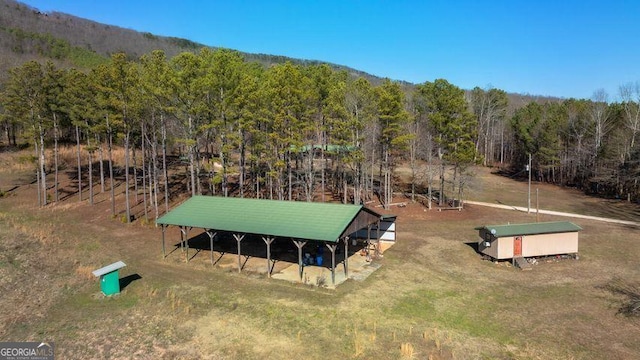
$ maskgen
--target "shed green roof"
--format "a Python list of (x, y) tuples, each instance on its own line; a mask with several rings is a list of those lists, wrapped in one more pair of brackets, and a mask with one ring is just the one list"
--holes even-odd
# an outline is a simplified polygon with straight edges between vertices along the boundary
[(296, 152), (308, 152), (312, 149), (317, 150), (325, 149), (323, 150), (332, 154), (346, 153), (353, 152), (359, 148), (357, 146), (349, 145), (341, 145), (328, 144), (324, 145), (305, 145), (301, 147), (298, 147), (294, 145), (291, 145), (290, 150)]
[(581, 227), (570, 222), (543, 222), (541, 223), (511, 224), (505, 225), (488, 225), (475, 228), (477, 230), (485, 229), (492, 233), (496, 238), (503, 237), (525, 235), (530, 235), (556, 233), (575, 232), (583, 229)]
[(378, 221), (380, 215), (360, 205), (351, 205), (305, 202), (267, 200), (209, 196), (193, 196), (157, 220), (157, 224), (183, 226), (234, 232), (267, 235), (271, 236), (337, 242), (340, 238)]

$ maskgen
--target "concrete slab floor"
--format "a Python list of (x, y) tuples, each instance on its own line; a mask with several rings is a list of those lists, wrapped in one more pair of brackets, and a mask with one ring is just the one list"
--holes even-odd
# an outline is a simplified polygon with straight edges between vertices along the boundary
[(367, 262), (365, 257), (358, 252), (349, 257), (348, 264), (348, 277), (345, 277), (344, 267), (344, 263), (337, 263), (335, 270), (335, 285), (332, 281), (330, 263), (322, 266), (312, 265), (303, 266), (302, 280), (300, 277), (298, 264), (293, 264), (272, 275), (273, 279), (283, 280), (287, 281), (332, 289), (334, 289), (348, 279), (352, 279), (358, 281), (362, 281), (381, 266), (379, 260), (375, 261)]

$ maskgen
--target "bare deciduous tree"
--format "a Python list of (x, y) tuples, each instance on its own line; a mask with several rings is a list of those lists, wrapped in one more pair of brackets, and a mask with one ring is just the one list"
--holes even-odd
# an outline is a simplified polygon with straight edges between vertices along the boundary
[(635, 83), (628, 83), (620, 86), (619, 91), (624, 111), (624, 120), (625, 125), (629, 131), (629, 141), (627, 155), (628, 159), (636, 144), (636, 139), (637, 135), (640, 131), (640, 82), (636, 81)]

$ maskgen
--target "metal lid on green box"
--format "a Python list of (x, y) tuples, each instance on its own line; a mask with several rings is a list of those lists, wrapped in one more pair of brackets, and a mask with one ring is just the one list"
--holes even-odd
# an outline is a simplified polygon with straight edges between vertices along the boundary
[(126, 266), (125, 262), (119, 261), (117, 262), (109, 265), (99, 269), (93, 271), (92, 274), (97, 277), (110, 273)]

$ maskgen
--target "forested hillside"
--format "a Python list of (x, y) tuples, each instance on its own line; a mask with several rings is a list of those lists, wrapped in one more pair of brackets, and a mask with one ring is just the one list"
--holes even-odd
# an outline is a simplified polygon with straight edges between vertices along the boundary
[[(169, 59), (183, 51), (196, 51), (205, 45), (196, 43), (187, 39), (159, 36), (149, 33), (145, 33), (79, 18), (72, 15), (56, 12), (47, 13), (13, 0), (0, 0), (0, 74), (5, 75), (7, 69), (31, 60), (50, 60), (60, 66), (67, 67), (89, 68), (108, 59), (113, 53), (122, 52), (135, 59), (154, 50), (162, 49)], [(300, 64), (318, 64), (318, 61), (294, 59), (275, 55), (242, 53), (248, 61), (254, 61), (267, 65), (289, 61)], [(332, 68), (344, 70), (355, 76), (363, 76), (375, 83), (379, 83), (381, 79), (345, 66), (331, 64)]]
[[(527, 159), (531, 154), (533, 179), (577, 187), (596, 194), (638, 200), (640, 108), (640, 86), (630, 83), (621, 87), (622, 103), (610, 103), (606, 92), (595, 92), (593, 99), (569, 100), (514, 95), (495, 88), (464, 90), (442, 78), (415, 85), (374, 78), (348, 69), (318, 63), (244, 54), (230, 50), (206, 48), (186, 40), (158, 37), (103, 25), (61, 14), (45, 14), (11, 1), (0, 0), (0, 37), (4, 70), (0, 79), (0, 119), (4, 132), (1, 142), (12, 148), (26, 142), (35, 149), (34, 167), (40, 190), (38, 201), (42, 206), (58, 199), (59, 143), (74, 144), (77, 149), (77, 180), (81, 201), (83, 185), (91, 202), (96, 181), (102, 191), (114, 186), (114, 176), (123, 175), (125, 185), (140, 186), (156, 216), (172, 195), (167, 161), (174, 155), (185, 164), (183, 191), (192, 194), (203, 193), (307, 201), (328, 201), (327, 195), (345, 202), (359, 203), (374, 198), (388, 206), (396, 189), (419, 192), (444, 204), (446, 197), (463, 198), (471, 165), (500, 166), (524, 177)], [(408, 187), (400, 182), (395, 169), (405, 163), (412, 169)], [(124, 148), (124, 163), (115, 164), (111, 153), (117, 145)], [(131, 219), (128, 193), (125, 197), (126, 219)], [(116, 201), (112, 190), (113, 214)]]

